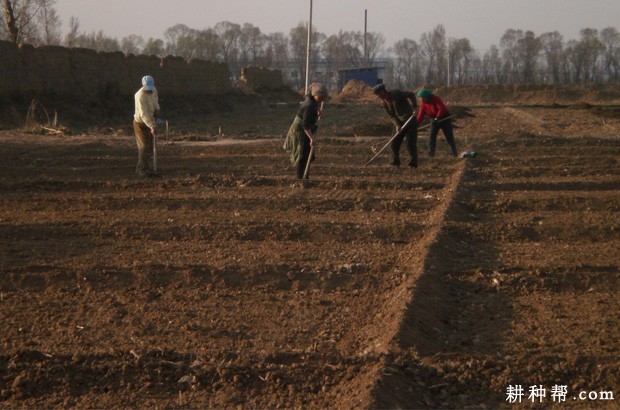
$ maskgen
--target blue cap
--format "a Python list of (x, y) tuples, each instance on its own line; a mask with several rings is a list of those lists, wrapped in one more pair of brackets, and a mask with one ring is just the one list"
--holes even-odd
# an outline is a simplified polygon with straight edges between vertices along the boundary
[(147, 75), (142, 78), (142, 83), (143, 89), (147, 91), (151, 91), (155, 89), (155, 86), (153, 77), (149, 75)]

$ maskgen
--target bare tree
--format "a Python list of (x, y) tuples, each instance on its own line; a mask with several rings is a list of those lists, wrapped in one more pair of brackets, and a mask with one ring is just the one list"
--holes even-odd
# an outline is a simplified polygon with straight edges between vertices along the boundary
[(38, 7), (38, 11), (36, 15), (36, 19), (40, 30), (40, 43), (46, 45), (59, 45), (61, 42), (61, 21), (54, 7), (56, 0), (51, 1), (49, 0), (36, 0)]
[(364, 57), (363, 42), (363, 34), (360, 32), (346, 31), (341, 33), (340, 38), (342, 45), (342, 50), (346, 59), (346, 64), (350, 67), (360, 67), (367, 64)]
[(359, 61), (360, 55), (359, 49), (356, 44), (351, 43), (353, 37), (350, 33), (341, 31), (339, 33), (325, 38), (321, 48), (323, 57), (326, 63), (325, 80), (330, 88), (336, 88), (338, 85), (340, 71), (346, 68), (355, 67)]
[(561, 84), (561, 68), (563, 49), (563, 37), (559, 32), (555, 31), (553, 32), (543, 33), (539, 38), (545, 60), (546, 67), (545, 68), (546, 75), (545, 76), (545, 82), (552, 84)]
[(322, 46), (322, 54), (326, 63), (325, 72), (327, 87), (331, 89), (338, 87), (338, 76), (339, 70), (345, 68), (345, 60), (341, 50), (341, 45), (338, 35), (330, 35), (324, 40)]
[(159, 39), (155, 39), (151, 37), (146, 42), (141, 52), (146, 55), (153, 55), (162, 57), (165, 53), (165, 49), (163, 40)]
[(427, 59), (427, 64), (426, 81), (430, 83), (439, 83), (445, 78), (446, 46), (446, 32), (443, 25), (437, 25), (431, 32), (423, 33), (420, 41), (422, 49)]
[(72, 16), (69, 21), (69, 30), (65, 36), (64, 45), (67, 47), (75, 47), (77, 37), (79, 36), (79, 20), (76, 16)]
[[(4, 17), (0, 17), (0, 40), (8, 40), (9, 38), (7, 29), (7, 25), (2, 23), (2, 22), (6, 20)], [(4, 16), (4, 14), (1, 15)]]
[(13, 43), (17, 44), (19, 41), (19, 30), (17, 20), (15, 16), (15, 11), (11, 0), (3, 0), (3, 9), (5, 16), (7, 30), (6, 31), (9, 35), (9, 40)]
[(598, 36), (598, 32), (594, 29), (587, 28), (581, 30), (581, 39), (579, 43), (576, 47), (577, 56), (581, 61), (583, 69), (583, 74), (582, 81), (588, 83), (597, 81), (599, 74), (597, 66), (598, 59), (602, 54), (604, 50), (604, 46)]
[[(307, 36), (308, 27), (307, 23), (302, 22), (290, 31), (289, 41), (291, 56), (295, 61), (296, 67), (296, 71), (292, 80), (295, 82), (294, 87), (303, 88), (305, 80), (306, 62)], [(310, 46), (310, 58), (312, 62), (317, 62), (320, 51), (320, 45), (325, 38), (324, 34), (318, 33), (314, 26), (312, 28), (312, 42)], [(310, 70), (310, 78), (313, 78), (313, 68), (311, 65)]]
[(209, 61), (217, 61), (221, 60), (220, 56), (221, 44), (219, 37), (212, 28), (207, 28), (209, 29), (197, 31), (195, 37), (195, 54), (198, 59)]
[(363, 38), (361, 32), (341, 31), (338, 34), (327, 37), (323, 40), (321, 48), (324, 57), (330, 65), (339, 69), (359, 67), (367, 63), (363, 57)]
[(482, 83), (482, 76), (481, 78), (482, 70), (482, 60), (476, 51), (470, 63), (471, 69), (469, 73), (469, 82), (476, 84)]
[(227, 21), (223, 21), (216, 24), (213, 29), (219, 38), (219, 42), (221, 50), (221, 54), (225, 62), (235, 77), (240, 73), (240, 67), (238, 67), (238, 43), (241, 32), (241, 25)]
[(251, 63), (253, 64), (261, 52), (264, 44), (264, 37), (259, 28), (246, 22), (241, 29), (239, 40), (239, 47), (240, 61), (242, 66), (245, 66)]
[(376, 58), (383, 49), (385, 44), (385, 39), (383, 35), (379, 33), (373, 32), (368, 32), (366, 39), (366, 65), (371, 66)]
[(171, 55), (177, 56), (181, 56), (187, 59), (191, 58), (193, 53), (192, 47), (188, 45), (188, 39), (194, 36), (195, 30), (183, 24), (177, 24), (167, 29), (164, 33), (164, 37), (166, 41), (166, 52)]
[(504, 63), (500, 54), (500, 50), (494, 44), (485, 54), (482, 61), (482, 68), (483, 72), (482, 76), (484, 83), (493, 83), (502, 84), (507, 81), (505, 70), (503, 69)]
[(286, 72), (289, 53), (288, 49), (289, 39), (284, 33), (280, 32), (272, 33), (266, 36), (265, 57), (266, 66), (273, 68), (279, 68)]
[(461, 85), (467, 82), (470, 73), (469, 72), (472, 60), (476, 57), (470, 42), (466, 37), (461, 39), (457, 39), (450, 41), (450, 45), (448, 53), (448, 57), (450, 60), (450, 73), (447, 74), (458, 84)]
[(132, 54), (136, 55), (140, 53), (143, 48), (145, 43), (143, 37), (133, 34), (122, 38), (120, 46), (121, 46), (121, 51), (125, 54)]
[(505, 72), (507, 77), (508, 82), (513, 83), (519, 82), (520, 65), (520, 61), (518, 44), (519, 40), (523, 38), (523, 30), (508, 29), (500, 39), (500, 44), (504, 61)]
[(416, 41), (409, 39), (402, 39), (395, 43), (393, 51), (396, 57), (395, 71), (394, 75), (398, 86), (404, 88), (410, 88), (417, 84), (423, 83), (423, 66), (424, 60), (423, 53), (420, 46)]
[[(165, 53), (176, 56), (180, 56), (188, 60), (195, 59), (214, 61), (220, 60), (220, 55), (223, 56), (222, 49), (222, 41), (214, 29), (210, 28), (203, 30), (197, 30), (189, 27), (183, 24), (177, 24), (167, 29), (164, 33), (166, 41)], [(157, 50), (158, 45), (152, 42), (150, 46), (156, 47), (155, 48), (149, 47), (149, 54), (154, 54), (161, 55), (165, 51)], [(230, 45), (230, 49), (236, 53), (236, 49)]]
[(568, 41), (564, 50), (563, 57), (565, 59), (566, 63), (563, 68), (565, 75), (569, 82), (579, 83), (582, 79), (583, 66), (583, 62), (581, 58), (579, 58), (579, 42), (575, 40)]
[(610, 82), (617, 83), (620, 81), (620, 33), (613, 27), (607, 27), (601, 31), (600, 36), (602, 42), (604, 46), (604, 68), (606, 80)]
[(2, 0), (2, 2), (6, 25), (5, 31), (8, 35), (8, 40), (16, 44), (25, 42), (36, 45), (40, 44), (52, 43), (57, 40), (60, 25), (60, 21), (53, 7), (57, 0)]
[(118, 41), (114, 38), (105, 35), (103, 31), (99, 30), (98, 32), (92, 32), (89, 34), (81, 34), (76, 37), (75, 42), (75, 47), (88, 48), (93, 49), (100, 52), (109, 52), (120, 51), (120, 47)]
[(520, 75), (520, 81), (527, 83), (536, 83), (537, 63), (538, 55), (541, 49), (541, 45), (540, 40), (536, 37), (532, 31), (527, 31), (517, 42), (517, 54), (519, 58), (521, 70)]

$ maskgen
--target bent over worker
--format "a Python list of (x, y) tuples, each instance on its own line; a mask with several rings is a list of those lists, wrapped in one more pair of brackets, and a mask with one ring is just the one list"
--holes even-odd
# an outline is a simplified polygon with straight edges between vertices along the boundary
[(457, 156), (457, 150), (453, 133), (453, 128), (449, 113), (447, 108), (439, 96), (433, 95), (432, 91), (428, 89), (420, 89), (417, 94), (419, 104), (419, 108), (417, 118), (417, 123), (420, 124), (426, 115), (431, 118), (431, 123), (429, 135), (429, 156), (434, 156), (436, 147), (436, 141), (439, 130), (442, 130), (445, 138), (450, 146), (452, 156)]
[(156, 120), (159, 110), (158, 96), (153, 77), (149, 75), (142, 77), (142, 88), (136, 92), (134, 97), (135, 103), (135, 109), (133, 125), (138, 151), (138, 160), (135, 172), (140, 176), (150, 176), (156, 174), (149, 167), (148, 161), (152, 155), (153, 150), (154, 136), (157, 131)]
[[(296, 166), (296, 175), (298, 179), (303, 179), (306, 167), (310, 154), (311, 149), (314, 145), (315, 136), (318, 129), (318, 121), (321, 115), (320, 106), (327, 98), (327, 89), (322, 83), (314, 83), (310, 85), (308, 92), (295, 117), (286, 137), (283, 148), (289, 152), (291, 163)], [(310, 162), (315, 159), (313, 154)], [(308, 174), (305, 179), (309, 179)]]
[[(384, 84), (377, 84), (373, 89), (373, 93), (382, 100), (383, 107), (394, 125), (397, 133), (407, 120), (413, 115), (417, 106), (415, 94), (409, 91), (393, 90), (388, 91)], [(407, 150), (410, 156), (409, 167), (416, 168), (418, 164), (417, 149), (417, 125), (416, 121), (411, 121), (407, 129), (400, 135), (393, 140), (390, 145), (392, 154), (391, 165), (400, 166), (400, 158), (399, 151), (405, 136), (407, 139)]]

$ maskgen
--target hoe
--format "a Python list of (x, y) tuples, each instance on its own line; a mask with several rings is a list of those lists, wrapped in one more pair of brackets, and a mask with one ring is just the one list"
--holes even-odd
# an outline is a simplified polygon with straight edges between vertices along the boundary
[[(305, 169), (303, 177), (305, 180), (308, 176), (310, 165), (314, 151), (314, 145), (312, 145), (310, 150), (309, 155)], [(323, 103), (321, 103), (320, 110), (321, 114), (322, 113), (323, 107)], [(320, 116), (317, 124), (318, 127), (318, 122), (320, 122)], [(316, 134), (315, 132), (315, 138), (318, 132), (318, 130)]]
[[(408, 128), (412, 121), (415, 121), (415, 112), (401, 127), (401, 128), (394, 136), (387, 140), (381, 141), (372, 145), (372, 150), (377, 153), (369, 160), (365, 164), (365, 166), (369, 165), (375, 159), (386, 149), (393, 140), (404, 133)], [(445, 121), (452, 118), (457, 115), (451, 115), (441, 119), (437, 123)], [(427, 128), (432, 124), (427, 124), (418, 128), (418, 131)], [(380, 150), (376, 151), (376, 146), (385, 143), (385, 144)]]

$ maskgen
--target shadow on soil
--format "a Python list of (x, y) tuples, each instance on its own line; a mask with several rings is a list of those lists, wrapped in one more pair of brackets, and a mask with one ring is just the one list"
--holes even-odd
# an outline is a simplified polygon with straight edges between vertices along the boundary
[(511, 301), (494, 286), (493, 277), (484, 273), (493, 271), (499, 256), (499, 249), (492, 243), (478, 236), (468, 226), (472, 219), (466, 205), (468, 192), (461, 183), (439, 231), (429, 248), (422, 273), (415, 283), (393, 351), (374, 390), (372, 408), (457, 408), (471, 404), (501, 405), (504, 398), (501, 392), (491, 391), (488, 385), (489, 374), (498, 368), (492, 357), (500, 354), (504, 336), (509, 329), (512, 316)]

